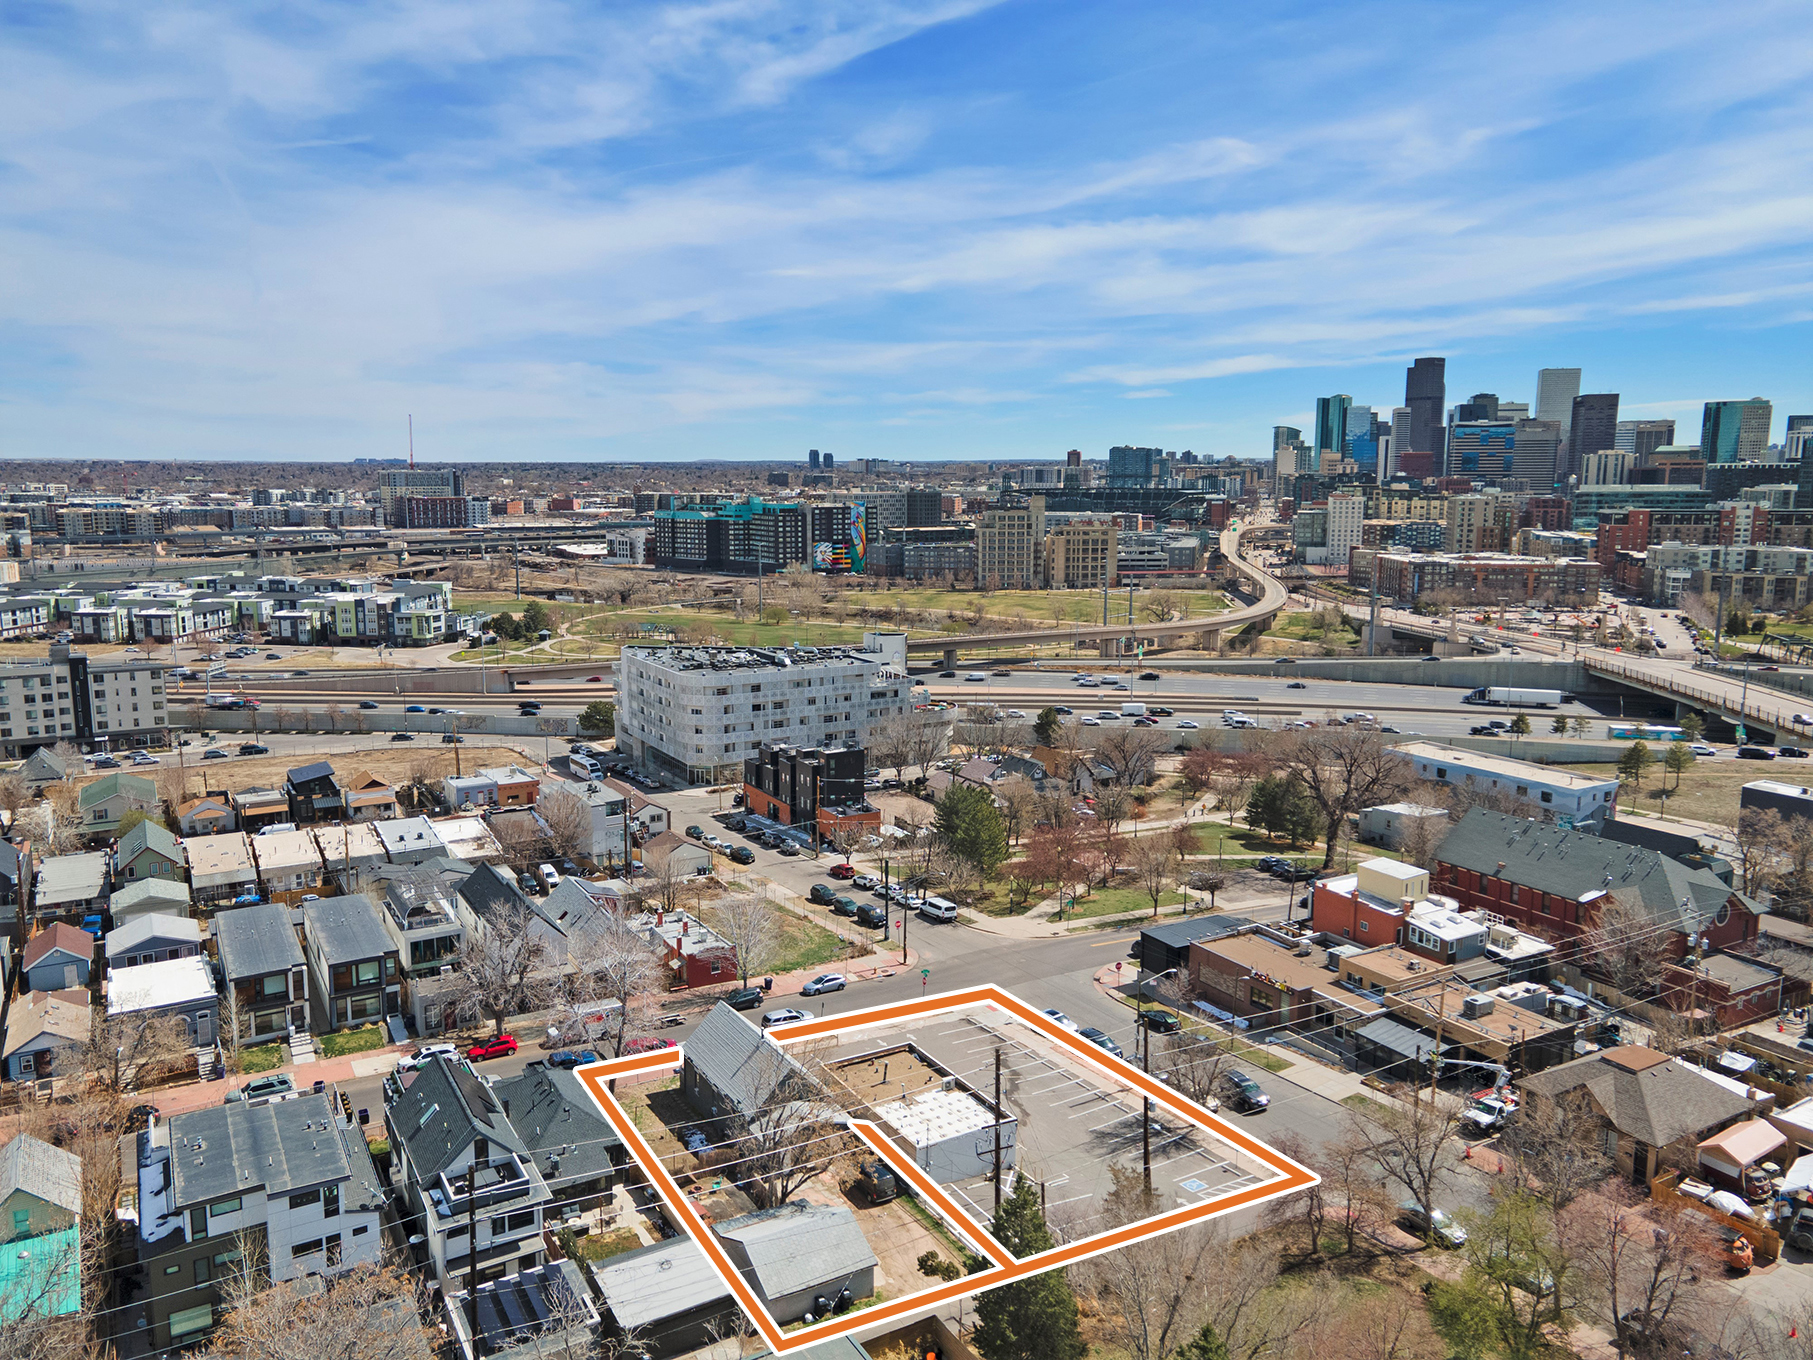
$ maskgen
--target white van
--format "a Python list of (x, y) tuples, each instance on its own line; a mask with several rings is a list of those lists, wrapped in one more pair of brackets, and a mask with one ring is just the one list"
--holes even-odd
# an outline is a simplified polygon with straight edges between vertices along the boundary
[(537, 873), (546, 890), (551, 892), (560, 882), (560, 875), (551, 864), (544, 862), (538, 866)]
[(982, 672), (969, 672), (964, 677), (965, 682), (971, 682), (986, 683), (988, 677), (986, 673)]
[(959, 909), (957, 904), (935, 896), (928, 896), (917, 905), (917, 914), (928, 920), (945, 923), (956, 922)]
[(569, 768), (575, 774), (587, 779), (598, 779), (601, 775), (601, 768), (598, 762), (589, 756), (575, 754), (568, 757)]

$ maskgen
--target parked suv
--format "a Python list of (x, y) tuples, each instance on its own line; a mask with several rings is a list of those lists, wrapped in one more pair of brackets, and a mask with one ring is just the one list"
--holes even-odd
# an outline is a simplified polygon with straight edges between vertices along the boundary
[(764, 995), (761, 989), (756, 987), (744, 987), (734, 991), (724, 998), (724, 1003), (736, 1010), (752, 1010), (761, 1003)]

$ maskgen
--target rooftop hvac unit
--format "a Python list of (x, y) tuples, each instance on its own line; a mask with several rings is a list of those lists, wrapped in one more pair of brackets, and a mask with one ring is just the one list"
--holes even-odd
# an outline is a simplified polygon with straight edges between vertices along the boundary
[(1495, 999), (1489, 996), (1471, 995), (1463, 999), (1462, 1012), (1464, 1018), (1475, 1019), (1492, 1013), (1495, 1008)]

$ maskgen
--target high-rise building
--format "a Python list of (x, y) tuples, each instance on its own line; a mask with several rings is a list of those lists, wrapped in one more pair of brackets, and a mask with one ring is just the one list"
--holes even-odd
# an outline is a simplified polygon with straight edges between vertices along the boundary
[(1108, 486), (1112, 488), (1133, 488), (1154, 486), (1164, 472), (1165, 455), (1161, 449), (1129, 446), (1115, 446), (1110, 449), (1108, 465)]
[(834, 455), (827, 450), (821, 456), (821, 469), (825, 471), (833, 471), (835, 464)]
[(1346, 414), (1343, 442), (1343, 456), (1354, 463), (1361, 474), (1375, 481), (1378, 469), (1380, 443), (1387, 430), (1371, 407), (1351, 406)]
[(1533, 418), (1557, 422), (1560, 427), (1562, 443), (1565, 447), (1568, 437), (1574, 399), (1580, 394), (1581, 370), (1577, 368), (1547, 368), (1539, 370), (1537, 377), (1536, 408)]
[(1595, 487), (1625, 485), (1629, 482), (1629, 474), (1635, 462), (1635, 455), (1627, 450), (1599, 450), (1584, 455), (1580, 463), (1579, 487)]
[(1004, 589), (1032, 589), (1039, 586), (1043, 568), (1043, 544), (1045, 536), (1045, 497), (1032, 496), (1025, 507), (993, 509), (984, 513), (977, 521), (977, 579), (980, 584), (992, 582)]
[(1564, 482), (1566, 475), (1578, 475), (1586, 454), (1615, 449), (1619, 395), (1614, 393), (1580, 394), (1574, 398), (1566, 441)]
[(395, 503), (401, 497), (465, 497), (463, 473), (453, 469), (425, 469), (391, 469), (379, 473), (380, 500), (386, 524), (396, 525), (401, 522), (394, 516)]
[(1044, 576), (1047, 587), (1055, 589), (1091, 589), (1113, 584), (1117, 573), (1118, 529), (1112, 518), (1071, 520), (1052, 529), (1044, 542)]
[(1640, 465), (1657, 448), (1674, 444), (1676, 423), (1670, 419), (1621, 421), (1617, 422), (1614, 447), (1619, 451), (1631, 453)]
[(1365, 517), (1364, 509), (1365, 497), (1362, 491), (1333, 493), (1329, 496), (1327, 506), (1326, 561), (1346, 568), (1353, 548), (1361, 546)]
[(820, 451), (816, 449), (810, 449), (808, 455), (809, 468), (815, 470), (819, 469), (821, 465), (821, 458)]
[(1346, 432), (1346, 419), (1348, 410), (1352, 407), (1352, 397), (1346, 394), (1339, 394), (1334, 396), (1318, 398), (1317, 403), (1314, 450), (1318, 455), (1331, 451), (1338, 454), (1343, 451)]
[(1500, 417), (1498, 396), (1491, 393), (1480, 393), (1471, 397), (1469, 401), (1456, 405), (1453, 424), (1476, 421), (1497, 421)]
[(1527, 481), (1533, 493), (1539, 496), (1555, 486), (1557, 462), (1560, 454), (1560, 423), (1554, 420), (1520, 419), (1513, 423), (1513, 448), (1512, 475)]
[(1813, 454), (1813, 415), (1792, 415), (1787, 418), (1787, 427), (1784, 442), (1784, 462), (1805, 464), (1809, 456)]
[(1082, 459), (1081, 450), (1073, 449), (1066, 453), (1066, 466), (1072, 468), (1080, 468)]
[(1746, 401), (1705, 402), (1700, 445), (1704, 459), (1709, 463), (1728, 463), (1763, 459), (1772, 420), (1772, 403), (1762, 398), (1753, 398)]
[(1274, 479), (1294, 476), (1308, 469), (1306, 462), (1306, 447), (1303, 442), (1300, 428), (1280, 425), (1273, 428), (1273, 445)]
[(1448, 433), (1447, 470), (1450, 476), (1475, 476), (1492, 479), (1511, 475), (1514, 467), (1514, 427), (1506, 422), (1482, 419), (1452, 426)]
[(1399, 452), (1400, 462), (1405, 453), (1420, 452), (1433, 454), (1436, 468), (1444, 467), (1445, 439), (1445, 359), (1438, 357), (1419, 357), (1407, 370), (1405, 403), (1410, 412), (1406, 442)]

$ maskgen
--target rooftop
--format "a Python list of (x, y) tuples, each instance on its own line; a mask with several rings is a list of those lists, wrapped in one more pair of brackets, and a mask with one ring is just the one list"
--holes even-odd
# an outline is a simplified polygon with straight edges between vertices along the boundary
[(861, 665), (875, 666), (881, 663), (880, 656), (852, 647), (845, 648), (825, 647), (748, 648), (732, 647), (682, 647), (656, 648), (633, 646), (622, 648), (622, 659), (678, 672), (702, 671), (773, 670), (786, 668)]
[(226, 832), (212, 835), (189, 838), (186, 843), (193, 880), (217, 876), (236, 877), (248, 882), (255, 878), (255, 867), (248, 838), (240, 832)]
[(105, 885), (108, 869), (108, 856), (104, 851), (83, 854), (55, 856), (42, 860), (35, 882), (35, 897), (40, 905), (60, 902), (85, 900), (99, 895)]
[(200, 955), (112, 969), (108, 977), (106, 999), (107, 1015), (113, 1016), (154, 1009), (178, 1007), (216, 999), (213, 971), (208, 961)]
[(151, 939), (182, 940), (200, 946), (205, 933), (200, 922), (186, 916), (152, 912), (135, 918), (109, 932), (104, 939), (108, 958), (130, 953)]
[(376, 907), (362, 893), (303, 903), (303, 917), (306, 936), (322, 959), (330, 965), (380, 957), (395, 951), (395, 946), (384, 928)]
[(847, 1276), (879, 1263), (847, 1205), (823, 1205), (797, 1198), (784, 1204), (717, 1224), (714, 1230), (720, 1238), (740, 1244), (750, 1261), (749, 1271), (763, 1296), (773, 1301)]
[(74, 926), (59, 922), (51, 925), (27, 941), (21, 956), (22, 968), (29, 970), (53, 951), (60, 949), (87, 962), (93, 959), (95, 939), (88, 933)]
[(270, 832), (253, 837), (251, 842), (254, 855), (261, 870), (268, 872), (301, 868), (319, 869), (322, 865), (321, 852), (313, 836), (308, 831), (300, 830)]
[(609, 1258), (594, 1265), (594, 1277), (612, 1316), (627, 1333), (730, 1299), (729, 1291), (700, 1246), (688, 1236), (681, 1235), (660, 1243)]
[[(367, 1153), (362, 1167), (357, 1160), (365, 1138), (358, 1130), (340, 1127), (331, 1096), (310, 1094), (295, 1099), (256, 1106), (238, 1101), (169, 1117), (168, 1128), (174, 1205), (180, 1209), (260, 1188), (272, 1196), (349, 1180), (362, 1181), (371, 1164)], [(361, 1201), (376, 1186), (361, 1186)]]
[(1698, 1137), (1750, 1112), (1752, 1102), (1696, 1069), (1655, 1050), (1623, 1046), (1565, 1063), (1522, 1078), (1523, 1090), (1548, 1098), (1585, 1088), (1613, 1127), (1656, 1148), (1664, 1148), (1685, 1137)]
[(1585, 775), (1562, 768), (1459, 749), (1432, 742), (1407, 742), (1392, 748), (1408, 759), (1498, 776), (1507, 779), (1550, 788), (1584, 792), (1618, 785), (1618, 779)]
[(279, 903), (264, 903), (218, 913), (213, 923), (221, 965), (228, 980), (237, 981), (290, 970), (304, 966), (304, 955), (296, 935), (291, 908)]

